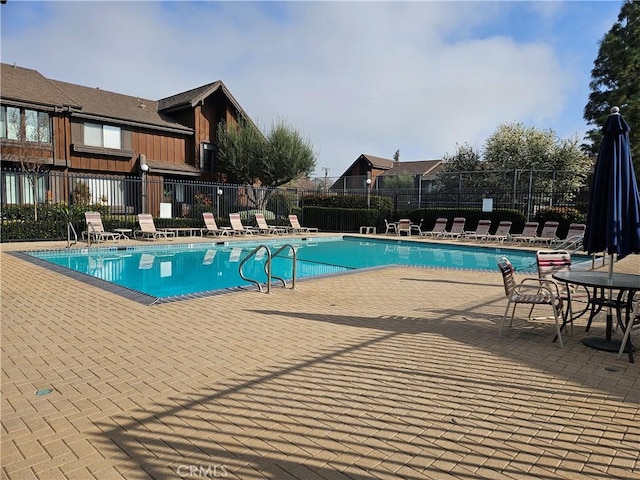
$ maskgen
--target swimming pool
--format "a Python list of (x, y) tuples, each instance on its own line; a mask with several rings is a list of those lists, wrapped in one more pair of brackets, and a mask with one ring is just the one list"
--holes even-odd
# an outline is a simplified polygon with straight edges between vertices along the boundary
[[(296, 279), (339, 274), (362, 269), (396, 265), (474, 270), (496, 270), (496, 259), (506, 254), (519, 272), (535, 272), (535, 253), (492, 246), (472, 246), (379, 239), (365, 239), (361, 237), (337, 236), (312, 238), (291, 238), (271, 240), (222, 242), (124, 247), (87, 248), (62, 251), (23, 252), (31, 257), (63, 268), (61, 272), (68, 270), (95, 278), (153, 298), (164, 299), (183, 296), (207, 294), (255, 286), (239, 277), (239, 264), (256, 246), (265, 245), (273, 252), (285, 244), (291, 244), (297, 252)], [(266, 283), (264, 268), (267, 256), (264, 248), (242, 267), (245, 276)], [(292, 275), (292, 250), (288, 249), (273, 259), (272, 270), (274, 275), (290, 280)]]

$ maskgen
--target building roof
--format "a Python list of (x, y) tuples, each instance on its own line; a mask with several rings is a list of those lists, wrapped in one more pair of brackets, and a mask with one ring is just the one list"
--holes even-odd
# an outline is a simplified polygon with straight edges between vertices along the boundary
[(158, 102), (152, 100), (120, 94), (97, 88), (93, 88), (60, 81), (51, 80), (52, 83), (71, 96), (82, 108), (81, 115), (93, 116), (120, 121), (132, 122), (145, 125), (162, 127), (189, 132), (193, 130), (174, 121), (158, 111)]
[(401, 174), (420, 175), (427, 176), (431, 173), (436, 173), (433, 171), (442, 165), (442, 160), (425, 160), (423, 161), (393, 162), (393, 167), (380, 175), (385, 176), (393, 176)]
[(239, 115), (243, 118), (259, 132), (259, 128), (254, 123), (227, 88), (220, 80), (168, 97), (158, 100), (158, 110), (162, 112), (169, 112), (186, 108), (192, 108), (213, 94), (218, 91), (222, 92), (236, 109)]
[(161, 99), (158, 102), (158, 110), (170, 110), (178, 108), (187, 107), (192, 108), (220, 88), (221, 88), (222, 84), (221, 80), (183, 92), (177, 94), (172, 96)]
[(380, 157), (373, 156), (368, 154), (363, 154), (355, 161), (357, 162), (360, 158), (364, 158), (370, 163), (373, 168), (384, 169), (389, 169), (393, 167), (394, 163), (398, 163), (393, 160)]
[(154, 160), (146, 160), (146, 163), (149, 167), (149, 172), (152, 174), (178, 174), (186, 176), (199, 176), (201, 173), (199, 169), (191, 165), (175, 162), (170, 162)]
[(35, 70), (2, 63), (0, 66), (0, 96), (4, 101), (9, 102), (37, 104), (45, 108), (63, 108), (65, 107), (80, 108), (79, 104), (72, 98), (57, 86)]

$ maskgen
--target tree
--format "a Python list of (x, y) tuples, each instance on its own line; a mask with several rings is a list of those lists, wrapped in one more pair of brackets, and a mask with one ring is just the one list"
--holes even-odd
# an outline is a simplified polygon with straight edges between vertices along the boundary
[(640, 48), (640, 1), (624, 0), (617, 20), (601, 42), (591, 75), (589, 100), (584, 110), (584, 119), (595, 128), (588, 131), (585, 138), (591, 143), (584, 146), (585, 150), (593, 154), (597, 153), (602, 138), (601, 129), (613, 106), (619, 106), (624, 117), (631, 127), (631, 148), (636, 174), (640, 174), (640, 107)]
[(34, 220), (38, 220), (38, 205), (39, 197), (38, 184), (43, 168), (52, 161), (52, 152), (50, 118), (47, 113), (13, 107), (6, 107), (6, 115), (7, 135), (6, 146), (3, 152), (3, 160), (18, 163), (22, 172), (30, 187), (34, 211)]
[(267, 143), (259, 163), (259, 173), (258, 178), (263, 186), (277, 187), (285, 184), (301, 175), (309, 175), (316, 167), (316, 154), (310, 141), (304, 138), (294, 129), (281, 120), (272, 125), (271, 129), (267, 136)]
[(444, 164), (435, 181), (434, 188), (437, 191), (441, 191), (456, 192), (463, 189), (482, 189), (484, 176), (483, 172), (484, 166), (482, 162), (480, 153), (467, 143), (460, 145), (456, 144), (456, 151), (453, 155), (445, 154), (443, 157)]
[(235, 123), (225, 123), (221, 122), (218, 126), (218, 169), (227, 174), (228, 183), (253, 184), (258, 180), (260, 170), (258, 166), (259, 159), (263, 157), (263, 151), (266, 147), (266, 140), (258, 130), (243, 119)]
[[(526, 127), (520, 123), (498, 125), (497, 130), (486, 140), (483, 155), (485, 169), (491, 172), (487, 177), (487, 186), (497, 190), (509, 190), (514, 184), (505, 182), (504, 172), (526, 171), (536, 171), (536, 188), (552, 188), (557, 191), (570, 191), (582, 185), (591, 167), (591, 159), (580, 149), (579, 138), (559, 139), (553, 129), (543, 130), (532, 127)], [(528, 176), (516, 176), (516, 187), (522, 187), (529, 182)]]
[(391, 176), (383, 176), (383, 188), (388, 189), (392, 189), (396, 191), (413, 188), (415, 183), (414, 176), (408, 173), (404, 172), (399, 174)]
[(308, 175), (314, 170), (316, 163), (316, 154), (310, 141), (302, 137), (298, 132), (283, 121), (274, 122), (266, 138), (253, 126), (242, 120), (236, 124), (222, 123), (218, 126), (218, 154), (219, 170), (227, 174), (229, 182), (247, 185), (248, 199), (257, 207), (263, 206), (268, 198), (264, 195), (258, 195), (258, 190), (254, 187), (279, 187), (303, 175)]

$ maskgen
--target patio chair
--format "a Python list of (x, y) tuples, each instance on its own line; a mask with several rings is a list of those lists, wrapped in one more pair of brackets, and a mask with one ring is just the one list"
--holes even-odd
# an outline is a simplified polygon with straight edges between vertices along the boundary
[(152, 215), (145, 213), (140, 213), (138, 216), (139, 229), (133, 235), (141, 234), (141, 238), (145, 238), (155, 240), (160, 237), (163, 237), (168, 240), (172, 240), (176, 236), (176, 232), (167, 230), (159, 229), (161, 230), (156, 229)]
[[(545, 280), (554, 281), (558, 286), (558, 290), (563, 301), (566, 302), (566, 308), (563, 319), (563, 328), (567, 323), (571, 323), (571, 333), (573, 336), (573, 320), (583, 315), (589, 308), (589, 294), (585, 286), (570, 285), (556, 281), (551, 277), (554, 273), (562, 271), (571, 271), (572, 265), (572, 261), (570, 253), (565, 250), (540, 250), (536, 252), (536, 262), (538, 274), (538, 278)], [(573, 302), (582, 303), (584, 308), (576, 315), (573, 314)], [(533, 305), (531, 310), (533, 312)]]
[(437, 218), (433, 228), (429, 231), (422, 231), (421, 234), (423, 236), (429, 236), (436, 237), (440, 234), (446, 232), (446, 226), (448, 221), (447, 218), (441, 217), (442, 218)]
[(402, 236), (403, 232), (408, 236), (411, 236), (411, 223), (410, 219), (401, 219), (398, 221), (397, 228), (397, 232), (396, 232), (398, 236)]
[(291, 226), (291, 232), (298, 234), (309, 234), (318, 233), (318, 228), (312, 227), (304, 227), (300, 225), (297, 215), (293, 214), (288, 216), (289, 221)]
[(88, 243), (91, 244), (92, 240), (97, 243), (104, 240), (112, 240), (116, 242), (123, 236), (119, 233), (105, 231), (101, 218), (101, 214), (98, 212), (89, 212), (85, 212), (85, 219), (87, 227), (86, 232), (82, 232), (83, 239), (86, 233)]
[(419, 223), (417, 224), (411, 223), (410, 230), (411, 228), (411, 234), (422, 235), (422, 231), (421, 228), (424, 220), (425, 219), (421, 218)]
[(385, 235), (387, 235), (390, 233), (397, 234), (397, 222), (390, 222), (385, 219), (384, 221), (385, 223)]
[(561, 348), (563, 348), (560, 326), (560, 318), (563, 318), (563, 302), (556, 283), (552, 281), (531, 277), (527, 277), (517, 283), (515, 279), (515, 270), (508, 258), (502, 257), (497, 263), (502, 274), (505, 291), (508, 300), (504, 315), (503, 316), (498, 335), (501, 335), (510, 307), (512, 307), (510, 318), (510, 326), (512, 326), (515, 312), (517, 305), (521, 304), (536, 305), (549, 305), (552, 309), (556, 326), (556, 334)]
[(440, 233), (436, 238), (448, 238), (455, 239), (459, 238), (463, 234), (466, 221), (465, 217), (455, 217), (450, 230)]
[(207, 212), (202, 212), (205, 227), (201, 229), (201, 233), (204, 237), (204, 235), (222, 236), (226, 235), (229, 236), (232, 229), (229, 227), (218, 227), (214, 217), (213, 213)]
[(494, 234), (488, 234), (480, 238), (480, 241), (496, 241), (502, 243), (508, 238), (512, 223), (511, 221), (501, 221), (498, 226)]
[(559, 222), (555, 221), (547, 221), (544, 225), (541, 232), (538, 236), (533, 243), (545, 244), (550, 245), (553, 241), (557, 239), (557, 230), (559, 226)]
[(491, 220), (479, 220), (476, 230), (471, 232), (463, 232), (460, 237), (462, 239), (479, 240), (488, 234), (491, 226)]
[(520, 243), (518, 242), (526, 243), (530, 243), (534, 242), (537, 237), (537, 231), (540, 223), (533, 221), (529, 222), (526, 222), (523, 229), (520, 233), (509, 234), (509, 236), (507, 240), (513, 243)]
[(239, 213), (230, 213), (229, 216), (232, 232), (233, 230), (234, 235), (253, 235), (258, 233), (258, 231), (253, 229), (249, 227), (245, 227), (242, 223), (241, 218)]
[(626, 347), (629, 353), (629, 357), (630, 361), (633, 361), (633, 356), (632, 352), (634, 347), (631, 342), (631, 334), (633, 331), (640, 330), (640, 299), (636, 299), (635, 306), (632, 311), (628, 320), (625, 330), (624, 334), (618, 354), (617, 358), (620, 359), (624, 352)]
[(257, 227), (260, 233), (273, 234), (279, 234), (281, 235), (286, 233), (286, 229), (282, 227), (268, 225), (264, 214), (260, 213), (256, 213), (255, 216)]

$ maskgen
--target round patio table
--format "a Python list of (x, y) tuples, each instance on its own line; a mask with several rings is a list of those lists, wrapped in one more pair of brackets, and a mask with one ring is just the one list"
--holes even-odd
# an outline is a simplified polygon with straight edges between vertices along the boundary
[[(567, 284), (579, 285), (587, 287), (588, 297), (588, 302), (591, 306), (591, 312), (587, 327), (588, 332), (593, 317), (604, 307), (609, 308), (606, 319), (606, 325), (605, 338), (599, 337), (588, 337), (582, 340), (585, 345), (599, 350), (616, 352), (620, 350), (621, 340), (612, 339), (613, 318), (610, 310), (616, 308), (618, 321), (625, 329), (628, 324), (632, 308), (633, 297), (640, 288), (640, 275), (631, 274), (587, 271), (563, 271), (554, 273), (552, 277)], [(633, 348), (630, 341), (627, 346), (630, 361), (633, 362)], [(622, 322), (621, 311), (625, 310), (625, 322)], [(613, 291), (618, 292), (614, 299)], [(588, 291), (591, 287), (592, 292)]]

